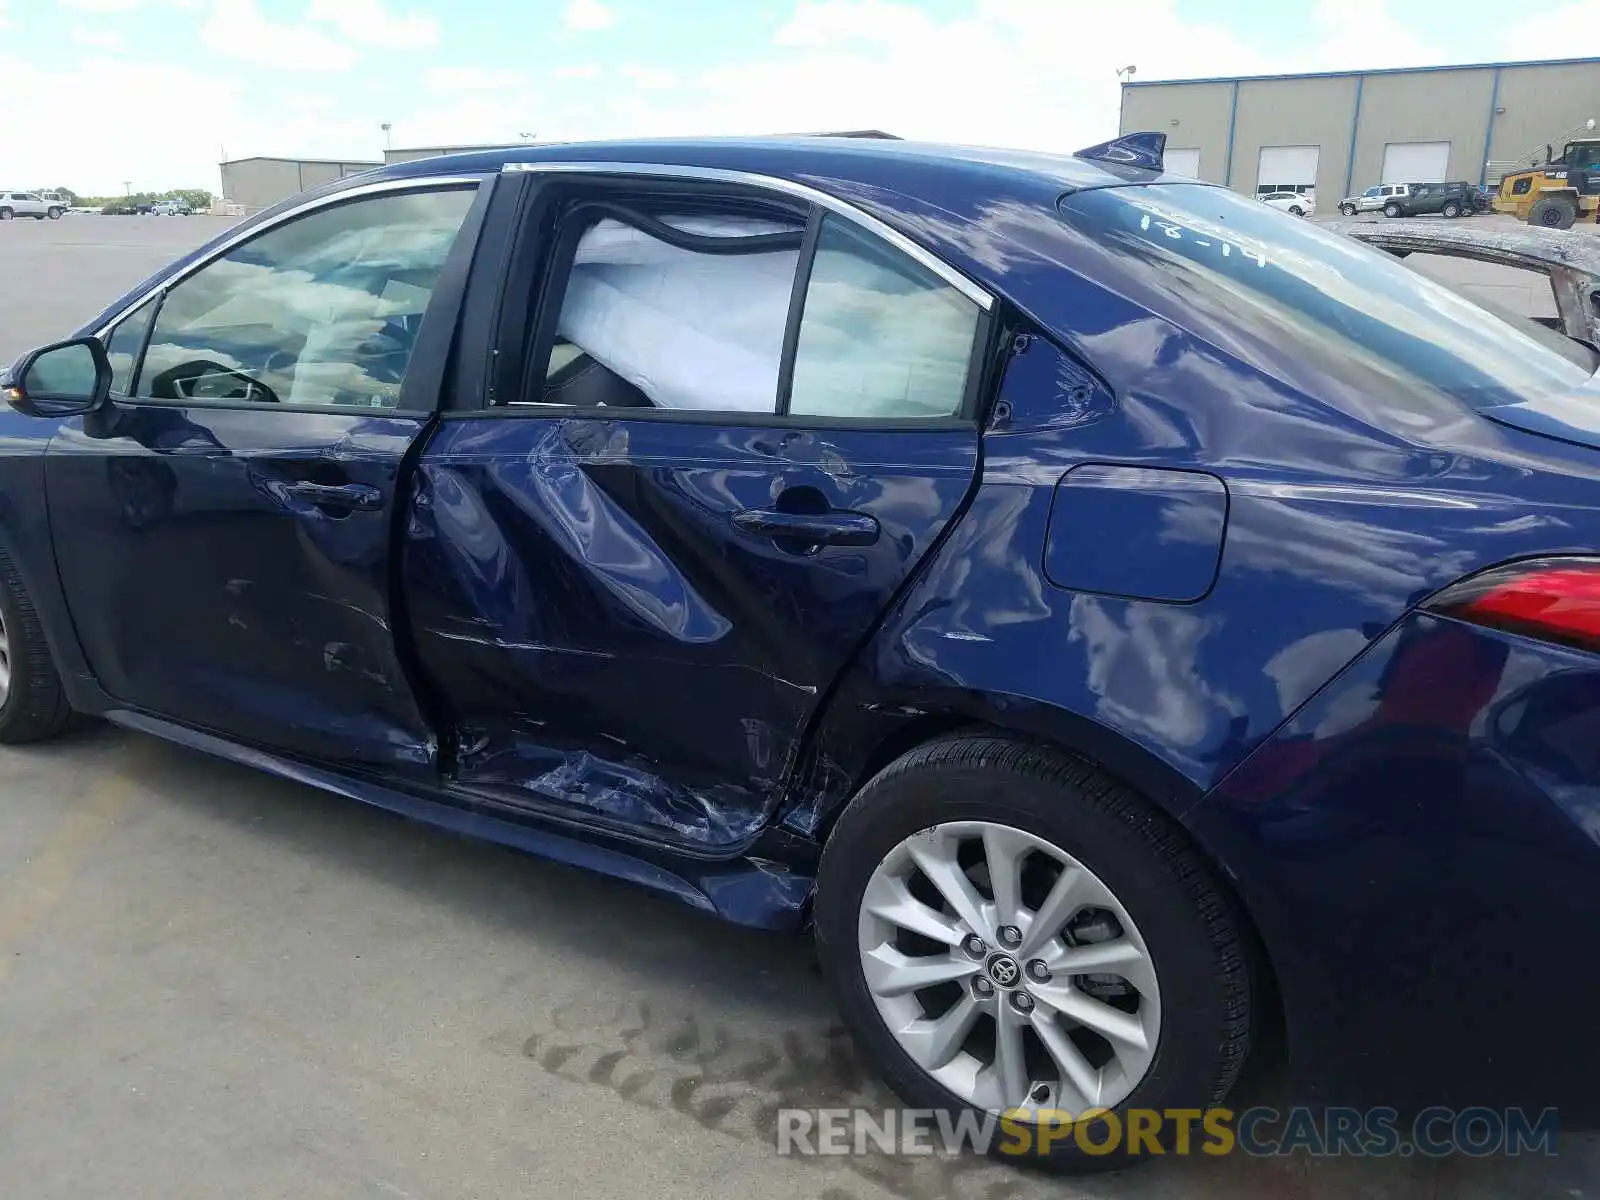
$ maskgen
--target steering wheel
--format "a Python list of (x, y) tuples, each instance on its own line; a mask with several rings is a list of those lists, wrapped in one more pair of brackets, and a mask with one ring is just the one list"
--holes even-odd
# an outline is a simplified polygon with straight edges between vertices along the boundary
[(153, 397), (192, 400), (241, 400), (254, 403), (280, 403), (280, 398), (269, 386), (247, 374), (211, 360), (195, 360), (173, 367), (155, 376), (151, 383), (151, 393)]

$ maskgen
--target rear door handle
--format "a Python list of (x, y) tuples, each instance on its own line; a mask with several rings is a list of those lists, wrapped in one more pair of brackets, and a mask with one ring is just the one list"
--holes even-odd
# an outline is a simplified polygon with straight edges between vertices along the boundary
[(355, 482), (337, 485), (303, 481), (288, 481), (281, 485), (283, 493), (289, 497), (312, 505), (368, 510), (380, 509), (383, 505), (383, 492), (373, 485)]
[(874, 544), (879, 538), (880, 528), (876, 519), (866, 514), (845, 511), (814, 514), (807, 514), (765, 509), (751, 509), (735, 513), (733, 523), (743, 531), (761, 536), (786, 538), (815, 545), (844, 546), (864, 546)]

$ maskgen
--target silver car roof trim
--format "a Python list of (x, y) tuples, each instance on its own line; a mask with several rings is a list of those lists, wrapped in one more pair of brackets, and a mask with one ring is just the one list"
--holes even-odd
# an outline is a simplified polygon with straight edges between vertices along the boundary
[(140, 293), (95, 330), (93, 336), (103, 338), (125, 317), (153, 297), (214, 262), (241, 244), (268, 230), (310, 212), (355, 198), (389, 192), (481, 184), (494, 176), (493, 171), (458, 175), (420, 176), (365, 184), (314, 198), (285, 211), (272, 219), (250, 227), (219, 243), (206, 256), (163, 278), (159, 284)]
[(730, 169), (650, 163), (572, 161), (568, 162), (508, 162), (501, 167), (502, 173), (573, 173), (638, 175), (697, 180), (751, 186), (781, 193), (835, 213), (877, 236), (940, 277), (986, 312), (993, 308), (994, 296), (945, 262), (881, 220), (826, 192), (783, 178)]

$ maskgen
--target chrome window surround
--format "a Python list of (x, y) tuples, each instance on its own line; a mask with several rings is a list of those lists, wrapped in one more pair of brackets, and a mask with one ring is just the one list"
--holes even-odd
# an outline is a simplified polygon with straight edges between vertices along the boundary
[(964, 275), (886, 223), (836, 197), (806, 185), (777, 177), (729, 169), (649, 163), (600, 162), (512, 162), (502, 165), (501, 173), (564, 174), (576, 173), (643, 176), (743, 185), (781, 193), (843, 217), (919, 263), (987, 312), (992, 309), (995, 297)]
[[(777, 192), (811, 204), (845, 218), (918, 262), (987, 312), (993, 309), (995, 297), (944, 261), (877, 218), (833, 196), (803, 184), (776, 177), (728, 169), (644, 163), (583, 162), (515, 162), (503, 164), (499, 173), (577, 173), (660, 177), (743, 185)], [(375, 182), (329, 193), (284, 211), (271, 220), (248, 228), (218, 244), (209, 254), (166, 277), (156, 286), (138, 294), (101, 324), (93, 334), (102, 339), (129, 314), (153, 296), (172, 287), (264, 232), (316, 210), (364, 197), (402, 191), (423, 190), (481, 184), (492, 172), (455, 175), (421, 176)]]
[(324, 195), (287, 210), (271, 220), (252, 226), (221, 242), (206, 256), (163, 278), (159, 284), (140, 293), (97, 328), (92, 336), (103, 339), (128, 315), (147, 301), (215, 262), (242, 244), (270, 230), (306, 214), (354, 199), (393, 192), (440, 189), (470, 185), (479, 186), (494, 175), (490, 172), (461, 175), (427, 176), (371, 183)]

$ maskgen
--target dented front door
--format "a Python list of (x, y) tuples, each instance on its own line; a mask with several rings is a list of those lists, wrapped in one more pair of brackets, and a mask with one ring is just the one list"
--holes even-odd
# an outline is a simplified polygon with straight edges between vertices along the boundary
[(578, 816), (588, 823), (703, 847), (728, 847), (747, 840), (765, 823), (808, 719), (909, 574), (957, 512), (974, 478), (979, 442), (973, 426), (918, 430), (787, 428), (640, 417), (526, 414), (446, 421), (424, 449), (408, 533), (403, 576), (414, 642), (454, 732), (443, 749), (458, 786), (497, 805)]

